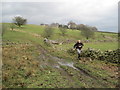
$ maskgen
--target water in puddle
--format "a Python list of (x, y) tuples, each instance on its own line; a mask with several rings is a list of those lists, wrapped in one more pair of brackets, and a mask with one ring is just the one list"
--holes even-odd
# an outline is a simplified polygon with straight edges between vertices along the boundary
[(50, 57), (58, 63), (58, 64), (53, 67), (60, 68), (59, 64), (60, 65), (62, 65), (71, 67), (76, 70), (79, 70), (77, 68), (72, 65), (75, 63), (71, 62), (66, 62), (66, 60), (61, 58), (55, 57), (50, 55)]
[(57, 62), (61, 65), (68, 66), (73, 68), (74, 69), (79, 70), (77, 68), (72, 65), (75, 63), (71, 62), (67, 63), (69, 62), (65, 63), (61, 62)]
[(58, 65), (54, 67), (59, 68), (61, 67)]

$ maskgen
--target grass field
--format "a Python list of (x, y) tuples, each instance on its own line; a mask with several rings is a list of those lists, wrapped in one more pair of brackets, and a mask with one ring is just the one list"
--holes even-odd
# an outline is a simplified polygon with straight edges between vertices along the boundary
[[(2, 50), (3, 56), (2, 60), (3, 64), (3, 69), (2, 67), (3, 73), (2, 80), (4, 89), (5, 88), (113, 88), (117, 87), (118, 83), (117, 81), (118, 79), (118, 69), (117, 64), (112, 63), (103, 61), (95, 60), (91, 60), (88, 58), (84, 58), (80, 61), (76, 59), (77, 55), (71, 56), (73, 55), (69, 55), (66, 51), (71, 48), (73, 48), (73, 46), (76, 41), (76, 40), (80, 39), (84, 41), (85, 39), (82, 35), (81, 37), (80, 31), (74, 30), (69, 30), (68, 28), (66, 36), (61, 36), (59, 29), (55, 28), (54, 31), (54, 35), (49, 39), (59, 41), (64, 41), (71, 40), (71, 41), (67, 43), (63, 43), (62, 45), (56, 45), (48, 46), (44, 43), (42, 35), (45, 27), (44, 26), (34, 25), (27, 25), (20, 28), (16, 27), (12, 32), (8, 26), (8, 28), (3, 35), (3, 43)], [(103, 51), (108, 50), (114, 50), (118, 48), (117, 38), (117, 34), (113, 33), (95, 32), (95, 37), (90, 39), (91, 42), (85, 43), (84, 44), (83, 50), (88, 48), (99, 49)], [(98, 40), (107, 40), (109, 41), (102, 42)]]
[[(116, 42), (104, 42), (106, 43), (102, 42), (96, 42), (98, 43), (93, 42), (91, 43), (84, 43), (83, 51), (84, 50), (90, 48), (98, 50), (99, 49), (103, 51), (108, 50), (114, 50), (118, 48), (118, 43)], [(68, 49), (73, 48), (74, 44), (75, 43), (70, 43), (72, 44), (66, 44), (59, 46), (55, 46), (60, 49), (62, 48), (64, 50)]]
[[(67, 32), (65, 37), (64, 37), (60, 35), (61, 33), (59, 29), (58, 28), (54, 28), (54, 35), (50, 38), (53, 39), (58, 39), (59, 38), (68, 39), (66, 38), (71, 39), (84, 39), (82, 40), (86, 39), (82, 36), (81, 37), (80, 31), (76, 30), (67, 29)], [(27, 25), (20, 28), (17, 27), (16, 29), (22, 30), (27, 32), (36, 33), (42, 35), (45, 27), (46, 26), (34, 25), (30, 24), (32, 25)], [(109, 37), (109, 39), (117, 39), (118, 37), (116, 33), (108, 33), (104, 32), (106, 33), (102, 32), (95, 32), (95, 36), (94, 39), (89, 39), (93, 41), (96, 40), (108, 40)], [(104, 38), (107, 37), (108, 37), (108, 38)]]

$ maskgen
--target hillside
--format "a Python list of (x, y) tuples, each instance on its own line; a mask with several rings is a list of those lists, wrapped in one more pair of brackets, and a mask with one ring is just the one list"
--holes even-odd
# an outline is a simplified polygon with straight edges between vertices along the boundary
[(3, 67), (3, 80), (2, 80), (4, 89), (5, 88), (114, 88), (118, 86), (118, 68), (116, 63), (113, 63), (102, 60), (93, 60), (87, 57), (83, 57), (82, 60), (77, 60), (77, 55), (70, 55), (67, 51), (72, 48), (76, 41), (76, 40), (80, 39), (84, 42), (85, 46), (84, 46), (83, 50), (86, 50), (88, 48), (100, 49), (101, 51), (110, 50), (115, 50), (118, 48), (117, 39), (117, 33), (113, 33), (95, 32), (95, 37), (88, 40), (90, 41), (86, 43), (86, 39), (82, 36), (80, 35), (80, 31), (76, 30), (72, 30), (68, 29), (67, 32), (66, 36), (61, 36), (61, 34), (58, 28), (55, 28), (54, 33), (54, 34), (50, 39), (50, 40), (54, 40), (59, 42), (63, 42), (63, 44), (61, 45), (53, 45), (55, 44), (49, 45), (49, 46), (44, 43), (43, 32), (45, 27), (44, 26), (34, 25), (27, 25), (20, 28), (16, 27), (13, 31), (8, 27), (4, 33), (3, 36), (3, 44), (2, 49), (3, 57), (2, 55)]

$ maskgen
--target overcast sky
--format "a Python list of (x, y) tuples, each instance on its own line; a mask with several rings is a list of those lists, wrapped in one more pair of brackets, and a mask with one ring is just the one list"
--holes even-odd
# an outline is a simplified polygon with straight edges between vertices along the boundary
[[(21, 15), (22, 16), (28, 20), (28, 24), (34, 24), (47, 23), (49, 24), (54, 22), (63, 24), (67, 24), (68, 22), (72, 20), (74, 22), (78, 24), (85, 24), (93, 26), (96, 26), (100, 31), (104, 31), (117, 32), (118, 30), (118, 1), (120, 0), (57, 0), (48, 0), (42, 1), (44, 0), (39, 0), (39, 2), (36, 0), (29, 0), (29, 3), (27, 0), (20, 0), (20, 2), (12, 2), (16, 0), (12, 0), (11, 2), (8, 2), (10, 0), (5, 0), (6, 2), (3, 2), (2, 5), (2, 18), (3, 22), (11, 22), (12, 18), (17, 15)], [(23, 1), (27, 1), (28, 2), (21, 2)]]

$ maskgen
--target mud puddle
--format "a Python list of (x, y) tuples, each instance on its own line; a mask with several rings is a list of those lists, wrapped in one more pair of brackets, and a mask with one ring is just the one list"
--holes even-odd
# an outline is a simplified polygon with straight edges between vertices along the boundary
[(59, 65), (62, 65), (70, 67), (76, 70), (78, 70), (75, 66), (74, 68), (74, 63), (72, 62), (68, 62), (62, 63), (64, 62), (58, 62)]
[(59, 64), (54, 67), (59, 68), (60, 68), (60, 65), (67, 66), (72, 68), (76, 70), (80, 70), (78, 69), (75, 67), (74, 66), (74, 62), (70, 61), (71, 62), (64, 60), (66, 59), (63, 59), (58, 57), (54, 57), (53, 56), (54, 60)]

